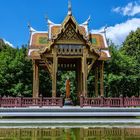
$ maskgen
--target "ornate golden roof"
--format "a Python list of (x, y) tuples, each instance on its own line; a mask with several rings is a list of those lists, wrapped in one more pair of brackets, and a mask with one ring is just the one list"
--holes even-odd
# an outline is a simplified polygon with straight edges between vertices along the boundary
[(61, 26), (52, 26), (51, 29), (51, 36), (53, 39), (56, 35), (57, 37), (57, 35), (60, 31), (61, 30)]
[[(48, 32), (44, 32), (33, 30), (32, 30), (30, 39), (29, 48), (29, 52), (31, 53), (27, 54), (31, 57), (32, 57), (34, 53), (39, 59), (38, 55), (47, 51), (50, 51), (51, 47), (55, 45), (56, 44), (81, 44), (89, 47), (92, 53), (93, 53), (100, 56), (99, 59), (100, 60), (104, 60), (109, 58), (110, 57), (108, 48), (105, 36), (103, 35), (105, 34), (97, 33), (89, 33), (87, 25), (88, 25), (88, 21), (84, 22), (84, 23), (79, 25), (76, 21), (74, 17), (71, 15), (67, 15), (62, 24), (55, 24), (49, 20), (48, 23)], [(107, 51), (102, 51), (100, 50), (105, 50)], [(32, 52), (35, 51), (35, 53)], [(36, 49), (38, 50), (35, 50)]]
[(46, 46), (48, 43), (48, 33), (42, 33), (36, 32), (32, 34), (30, 40), (30, 44), (29, 48), (32, 49), (38, 48), (36, 49), (41, 48), (46, 47)]
[(99, 49), (106, 48), (105, 43), (105, 39), (104, 41), (103, 35), (99, 34), (91, 34), (90, 36), (90, 40), (92, 44), (92, 46)]

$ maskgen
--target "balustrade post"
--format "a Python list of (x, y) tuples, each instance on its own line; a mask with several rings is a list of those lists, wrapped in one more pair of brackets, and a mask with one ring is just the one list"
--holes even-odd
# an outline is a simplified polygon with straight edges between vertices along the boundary
[(15, 106), (16, 107), (21, 107), (21, 97), (17, 97), (16, 99), (15, 97), (15, 103), (16, 101)]
[(54, 98), (56, 97), (52, 97), (51, 100), (51, 106), (54, 106)]
[(109, 97), (108, 96), (107, 107), (110, 107), (111, 102), (110, 104), (111, 101), (111, 98)]
[(80, 107), (83, 108), (84, 104), (83, 105), (84, 99), (83, 95), (81, 95), (80, 98)]
[(14, 107), (18, 107), (18, 98), (15, 97), (14, 100)]
[(30, 106), (35, 106), (36, 104), (34, 103), (36, 103), (35, 99), (36, 101), (36, 98), (32, 98), (32, 105)]
[(61, 93), (60, 97), (62, 101), (62, 107), (63, 107), (65, 100), (64, 94), (63, 96)]
[(18, 107), (22, 107), (22, 98), (24, 97), (20, 96), (22, 97), (18, 97), (17, 101), (18, 99)]
[(0, 108), (2, 105), (1, 106), (2, 103), (2, 98), (0, 94)]
[(131, 97), (132, 101), (132, 104), (131, 104), (134, 108), (136, 105), (135, 96), (133, 96)]
[(125, 107), (129, 107), (129, 98), (126, 96), (124, 100), (124, 105)]
[(101, 96), (101, 105), (99, 106), (104, 107), (104, 98), (105, 97)]
[(123, 107), (126, 107), (126, 97), (123, 97)]
[(123, 96), (124, 95), (120, 95), (120, 107), (124, 107)]
[(15, 102), (15, 106), (13, 107), (18, 107), (19, 101), (18, 102), (18, 97), (16, 98), (17, 97), (14, 98)]
[(63, 105), (63, 98), (60, 98), (60, 106), (62, 109)]
[(42, 107), (43, 105), (43, 99), (42, 95), (40, 95), (39, 100), (39, 106)]

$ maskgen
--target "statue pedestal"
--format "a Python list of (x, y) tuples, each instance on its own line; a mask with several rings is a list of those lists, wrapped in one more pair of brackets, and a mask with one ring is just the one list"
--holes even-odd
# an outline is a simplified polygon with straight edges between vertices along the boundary
[(66, 98), (64, 102), (64, 105), (73, 105), (73, 103), (71, 99), (70, 98)]

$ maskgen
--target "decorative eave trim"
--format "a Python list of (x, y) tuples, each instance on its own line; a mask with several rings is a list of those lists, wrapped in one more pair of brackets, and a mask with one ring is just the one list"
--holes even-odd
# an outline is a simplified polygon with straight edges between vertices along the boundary
[(41, 49), (29, 49), (28, 52), (28, 56), (30, 56), (32, 52), (36, 51), (37, 52), (41, 51), (39, 50)]
[(58, 38), (61, 34), (65, 32), (66, 28), (65, 30), (65, 25), (70, 21), (68, 20), (72, 20), (73, 24), (76, 26), (76, 30), (75, 30), (77, 34), (79, 34), (85, 45), (89, 47), (91, 52), (93, 52), (98, 56), (100, 56), (99, 53), (95, 52), (97, 51), (92, 47), (92, 45), (86, 36), (82, 34), (81, 33), (79, 29), (79, 26), (75, 19), (72, 15), (67, 15), (63, 22), (61, 26), (60, 32), (55, 36), (56, 37), (52, 39), (49, 44), (47, 48), (46, 46), (42, 51), (39, 52), (41, 53), (45, 53), (48, 49), (48, 51), (52, 48), (50, 47), (56, 44), (54, 43), (56, 43)]

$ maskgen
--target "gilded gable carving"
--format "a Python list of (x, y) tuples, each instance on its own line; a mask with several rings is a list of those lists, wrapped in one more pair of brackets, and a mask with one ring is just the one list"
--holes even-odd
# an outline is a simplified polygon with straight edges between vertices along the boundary
[(70, 23), (65, 31), (58, 40), (61, 41), (66, 41), (64, 40), (69, 41), (76, 41), (74, 42), (78, 41), (81, 41), (79, 37), (75, 31), (75, 30), (72, 26)]

